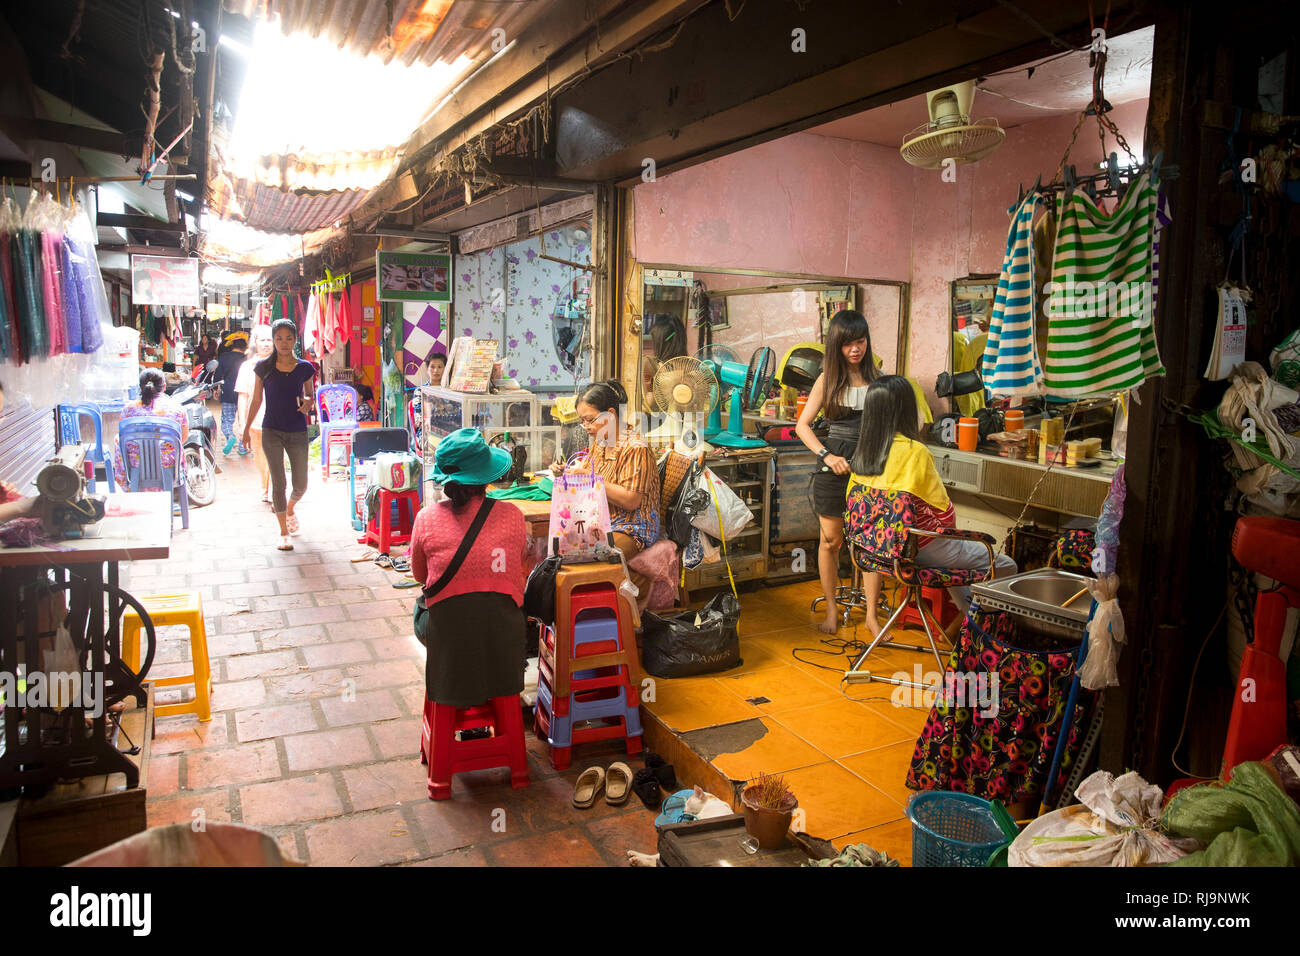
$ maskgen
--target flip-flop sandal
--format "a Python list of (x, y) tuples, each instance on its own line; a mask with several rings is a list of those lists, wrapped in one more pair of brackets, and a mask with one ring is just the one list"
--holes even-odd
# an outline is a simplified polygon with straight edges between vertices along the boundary
[(661, 805), (661, 799), (660, 786), (653, 769), (648, 768), (637, 770), (633, 778), (632, 789), (648, 810), (659, 812)]
[(633, 778), (633, 774), (629, 766), (622, 762), (616, 762), (611, 764), (606, 773), (606, 803), (612, 806), (621, 806), (627, 802)]
[(290, 536), (291, 535), (299, 535), (301, 527), (300, 520), (296, 514), (287, 517), (286, 521)]
[(663, 789), (673, 793), (677, 788), (677, 780), (674, 767), (657, 754), (648, 752), (644, 756), (644, 762), (647, 769), (651, 770)]
[(410, 563), (408, 558), (404, 556), (391, 557), (391, 566), (393, 570), (402, 573), (406, 573), (410, 571)]
[(374, 558), (374, 562), (378, 567), (386, 569), (392, 569), (392, 561), (389, 555), (381, 553)]
[(378, 553), (372, 549), (368, 549), (364, 554), (349, 559), (353, 563), (358, 563), (374, 561)]
[(420, 587), (420, 583), (414, 579), (410, 578), (403, 578), (393, 583), (392, 587), (399, 589), (406, 589)]
[(287, 536), (282, 536), (281, 543), (277, 546), (277, 550), (282, 551), (294, 551), (294, 546)]
[(573, 806), (580, 809), (586, 809), (593, 806), (605, 783), (605, 771), (597, 765), (584, 770), (575, 783), (572, 801)]

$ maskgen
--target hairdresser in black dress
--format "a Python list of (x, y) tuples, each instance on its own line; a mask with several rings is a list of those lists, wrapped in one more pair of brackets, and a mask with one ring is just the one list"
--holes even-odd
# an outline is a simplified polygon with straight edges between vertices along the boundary
[[(878, 377), (866, 318), (858, 311), (842, 310), (833, 317), (827, 329), (823, 371), (814, 384), (796, 427), (796, 434), (830, 471), (817, 471), (813, 480), (813, 502), (820, 524), (818, 567), (826, 603), (826, 620), (818, 626), (823, 633), (834, 634), (838, 631), (838, 615), (835, 600), (839, 559), (843, 538), (844, 514), (851, 459), (856, 448), (863, 405), (869, 383)], [(814, 434), (811, 423), (823, 411), (829, 425), (829, 433), (824, 443)], [(869, 613), (868, 624), (875, 623)]]

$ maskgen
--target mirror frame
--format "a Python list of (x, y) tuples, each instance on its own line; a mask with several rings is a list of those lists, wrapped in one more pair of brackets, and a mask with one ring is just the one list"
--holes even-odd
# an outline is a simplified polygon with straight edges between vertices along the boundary
[[(895, 374), (906, 376), (908, 364), (908, 346), (910, 339), (910, 283), (905, 281), (808, 274), (804, 273), (703, 266), (684, 266), (679, 264), (638, 262), (639, 278), (635, 301), (639, 316), (644, 320), (645, 310), (645, 272), (649, 270), (688, 272), (694, 275), (705, 273), (716, 273), (783, 280), (763, 285), (723, 291), (727, 296), (739, 294), (759, 294), (794, 290), (800, 288), (814, 292), (853, 286), (855, 304), (861, 309), (860, 285), (877, 285), (897, 288), (899, 293), (899, 308)], [(639, 367), (644, 358), (644, 330), (638, 337), (637, 363)], [(807, 283), (792, 284), (786, 280), (807, 280)], [(821, 342), (822, 330), (817, 328), (817, 340)], [(639, 384), (636, 393), (641, 394)], [(639, 370), (636, 381), (640, 381)]]

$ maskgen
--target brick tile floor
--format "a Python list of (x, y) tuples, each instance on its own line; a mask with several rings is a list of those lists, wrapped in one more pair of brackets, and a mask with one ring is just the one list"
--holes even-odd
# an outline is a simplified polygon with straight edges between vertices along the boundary
[[(429, 801), (418, 751), (425, 653), (410, 631), (414, 590), (394, 590), (395, 573), (349, 559), (363, 552), (346, 520), (346, 481), (323, 482), (315, 469), (301, 509), (303, 531), (291, 553), (278, 552), (274, 518), (258, 497), (252, 461), (222, 457), (216, 503), (190, 512), (190, 530), (176, 529), (169, 561), (122, 565), (123, 586), (138, 594), (197, 589), (203, 596), (213, 682), (212, 721), (200, 724), (192, 714), (157, 719), (147, 803), (150, 826), (175, 822), (232, 821), (259, 827), (273, 836), (287, 855), (313, 865), (625, 865), (625, 849), (654, 850), (653, 816), (634, 798), (618, 809), (600, 802), (588, 812), (571, 807), (572, 785), (583, 768), (627, 759), (620, 744), (609, 742), (580, 749), (570, 770), (557, 774), (529, 732), (530, 787), (513, 790), (506, 768), (456, 776), (451, 801)], [(155, 673), (189, 671), (189, 638), (184, 630), (161, 632)]]

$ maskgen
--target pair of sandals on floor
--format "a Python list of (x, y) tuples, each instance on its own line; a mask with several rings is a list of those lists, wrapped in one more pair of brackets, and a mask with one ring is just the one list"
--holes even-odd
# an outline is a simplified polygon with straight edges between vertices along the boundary
[(677, 784), (674, 768), (654, 753), (645, 753), (646, 766), (635, 773), (623, 762), (615, 762), (606, 771), (598, 766), (588, 767), (575, 782), (573, 805), (581, 810), (592, 807), (603, 788), (607, 805), (618, 806), (625, 804), (630, 792), (635, 792), (649, 810), (658, 810), (660, 805), (660, 787), (675, 791)]

